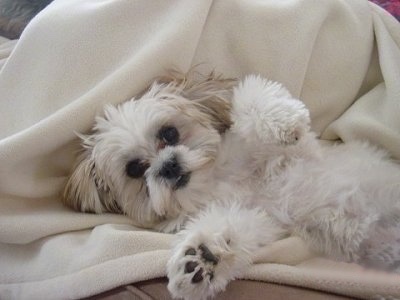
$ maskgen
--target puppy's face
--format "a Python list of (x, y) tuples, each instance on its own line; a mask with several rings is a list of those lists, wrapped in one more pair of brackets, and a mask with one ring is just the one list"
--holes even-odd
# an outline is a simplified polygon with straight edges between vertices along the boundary
[(229, 102), (223, 97), (228, 96), (232, 83), (228, 81), (214, 90), (217, 80), (212, 79), (202, 83), (201, 87), (180, 81), (174, 81), (166, 84), (155, 83), (140, 99), (128, 101), (116, 107), (107, 105), (104, 117), (98, 117), (92, 134), (83, 138), (83, 151), (67, 184), (64, 194), (64, 202), (78, 210), (100, 213), (106, 211), (123, 213), (129, 216), (140, 226), (153, 227), (159, 222), (176, 216), (181, 212), (193, 212), (202, 205), (221, 141), (221, 135), (229, 126)]

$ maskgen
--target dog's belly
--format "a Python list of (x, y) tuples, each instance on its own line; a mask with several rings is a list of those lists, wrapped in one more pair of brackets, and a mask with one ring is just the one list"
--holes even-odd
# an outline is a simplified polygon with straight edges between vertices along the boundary
[(218, 199), (223, 199), (229, 201), (239, 201), (248, 208), (261, 207), (286, 226), (295, 225), (315, 216), (341, 211), (348, 217), (360, 217), (376, 215), (381, 216), (393, 212), (394, 208), (400, 209), (400, 168), (397, 164), (390, 162), (385, 158), (385, 154), (365, 144), (359, 143), (350, 143), (339, 146), (326, 148), (323, 159), (312, 159), (294, 160), (281, 171), (273, 176), (261, 176), (260, 172), (242, 177), (234, 176), (226, 177), (224, 181), (218, 184), (217, 191)]

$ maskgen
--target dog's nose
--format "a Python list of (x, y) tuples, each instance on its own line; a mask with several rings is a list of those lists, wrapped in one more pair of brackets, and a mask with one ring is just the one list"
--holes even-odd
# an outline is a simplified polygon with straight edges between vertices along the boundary
[(177, 178), (181, 175), (182, 169), (177, 160), (176, 157), (173, 157), (173, 158), (165, 162), (164, 163), (159, 173), (160, 176), (167, 179), (172, 179)]

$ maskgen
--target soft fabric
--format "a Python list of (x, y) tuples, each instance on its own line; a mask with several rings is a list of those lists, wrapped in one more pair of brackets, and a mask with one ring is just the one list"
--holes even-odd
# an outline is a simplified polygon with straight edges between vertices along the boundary
[[(85, 297), (125, 284), (166, 275), (165, 268), (173, 236), (134, 228), (127, 217), (109, 214), (97, 215), (74, 212), (61, 204), (60, 194), (72, 164), (78, 141), (74, 133), (88, 131), (105, 104), (125, 101), (144, 89), (155, 76), (163, 74), (165, 69), (174, 67), (184, 71), (195, 65), (203, 72), (215, 69), (227, 76), (241, 77), (249, 73), (257, 73), (286, 85), (293, 95), (302, 99), (310, 110), (314, 129), (323, 139), (336, 140), (367, 139), (386, 148), (395, 158), (400, 159), (400, 25), (394, 18), (377, 6), (365, 0), (286, 0), (243, 1), (237, 0), (191, 1), (55, 0), (29, 24), (16, 45), (1, 39), (0, 44), (0, 299), (56, 299)], [(260, 254), (259, 262), (250, 269), (245, 278), (277, 282), (323, 290), (366, 299), (381, 296), (400, 297), (400, 276), (365, 271), (357, 266), (329, 261), (310, 254), (298, 238), (289, 238), (273, 245)], [(15, 49), (5, 61), (13, 45)]]

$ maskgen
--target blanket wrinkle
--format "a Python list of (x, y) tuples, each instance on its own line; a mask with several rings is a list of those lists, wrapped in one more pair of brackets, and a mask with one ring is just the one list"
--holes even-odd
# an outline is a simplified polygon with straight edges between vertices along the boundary
[(356, 138), (368, 140), (387, 149), (393, 157), (398, 158), (398, 150), (400, 146), (399, 134), (400, 126), (400, 121), (398, 118), (398, 106), (394, 103), (398, 103), (398, 95), (400, 95), (400, 88), (398, 83), (400, 76), (400, 50), (398, 42), (399, 38), (398, 33), (394, 24), (398, 27), (399, 23), (394, 20), (390, 17), (388, 21), (391, 25), (385, 31), (386, 22), (387, 12), (371, 3), (370, 4), (371, 8), (375, 13), (373, 17), (375, 44), (379, 68), (375, 64), (375, 59), (371, 59), (371, 66), (367, 73), (371, 73), (371, 67), (377, 68), (375, 81), (370, 79), (369, 83), (372, 87), (363, 95), (360, 95), (353, 105), (346, 110), (342, 116), (330, 124), (325, 133), (325, 137), (331, 136), (333, 131), (344, 141), (348, 141)]
[[(285, 1), (267, 0), (161, 1), (55, 0), (30, 23), (18, 41), (0, 40), (0, 299), (77, 299), (93, 295), (126, 284), (163, 276), (173, 236), (137, 228), (127, 216), (111, 214), (98, 215), (75, 212), (61, 205), (60, 193), (73, 162), (78, 140), (74, 132), (87, 132), (106, 103), (117, 104), (131, 98), (167, 69), (173, 67), (186, 71), (197, 64), (200, 72), (206, 73), (214, 69), (228, 77), (241, 77), (252, 72), (282, 82), (295, 96), (300, 96), (311, 112), (313, 129), (325, 140), (367, 139), (386, 148), (394, 158), (400, 159), (400, 108), (398, 104), (400, 92), (400, 24), (390, 15), (366, 0), (289, 0)], [(336, 262), (317, 257), (306, 248), (300, 239), (290, 238), (278, 242), (261, 252), (244, 278), (300, 286), (369, 300), (376, 296), (400, 298), (400, 275), (372, 273), (354, 265)]]

